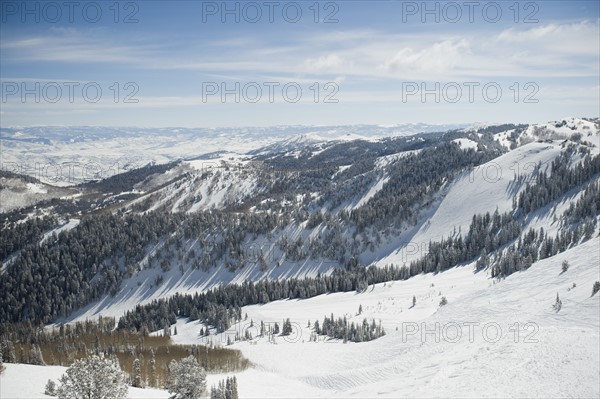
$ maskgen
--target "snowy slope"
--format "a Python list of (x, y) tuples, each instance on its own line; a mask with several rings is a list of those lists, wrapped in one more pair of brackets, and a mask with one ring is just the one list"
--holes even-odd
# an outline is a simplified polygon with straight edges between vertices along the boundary
[[(536, 263), (528, 270), (495, 282), (482, 273), (474, 274), (471, 266), (453, 269), (437, 275), (427, 275), (372, 287), (364, 293), (344, 293), (325, 295), (305, 300), (275, 302), (259, 306), (249, 306), (242, 309), (249, 319), (231, 328), (229, 335), (248, 328), (251, 320), (258, 326), (260, 321), (280, 323), (289, 316), (295, 332), (289, 337), (277, 337), (274, 345), (265, 337), (235, 344), (255, 365), (251, 384), (244, 385), (244, 373), (240, 374), (240, 394), (244, 397), (296, 397), (300, 396), (345, 397), (596, 397), (600, 394), (600, 355), (597, 349), (600, 344), (600, 294), (590, 298), (592, 282), (599, 279), (600, 239), (596, 238), (556, 256)], [(380, 319), (388, 334), (382, 338), (361, 344), (331, 341), (309, 342), (308, 320), (320, 319), (332, 312), (336, 317), (346, 315), (350, 320), (361, 321), (363, 317)], [(204, 342), (198, 336), (199, 324), (178, 322), (179, 335), (172, 337), (176, 342), (193, 343)], [(558, 314), (552, 307), (558, 292), (564, 305)], [(567, 259), (571, 265), (567, 273), (561, 274), (560, 264)], [(449, 305), (439, 308), (440, 293), (448, 299)], [(226, 342), (225, 333), (210, 340)], [(364, 311), (362, 315), (355, 316), (361, 303)], [(418, 304), (410, 309), (413, 294)]]
[(539, 162), (545, 169), (563, 150), (558, 140), (548, 143), (533, 142), (515, 149), (467, 172), (447, 186), (438, 202), (429, 212), (416, 229), (407, 231), (401, 239), (401, 244), (396, 251), (378, 261), (379, 265), (404, 263), (421, 256), (426, 252), (429, 241), (438, 241), (458, 233), (467, 234), (473, 215), (478, 214), (492, 213), (497, 209), (501, 213), (511, 210), (513, 198), (525, 187), (516, 183), (515, 177), (523, 177), (525, 181), (530, 180)]
[[(241, 397), (429, 397), (433, 396), (500, 397), (599, 397), (599, 353), (589, 348), (599, 348), (599, 295), (590, 299), (592, 282), (599, 280), (600, 241), (598, 237), (502, 280), (491, 280), (488, 270), (475, 274), (471, 264), (438, 274), (420, 275), (407, 280), (375, 285), (362, 293), (336, 293), (303, 300), (291, 300), (244, 307), (249, 319), (216, 337), (199, 338), (200, 323), (178, 320), (178, 335), (172, 338), (179, 343), (209, 343), (226, 345), (228, 334), (241, 336), (253, 320), (252, 336), (257, 337), (260, 321), (271, 324), (291, 317), (295, 330), (291, 337), (276, 337), (272, 343), (266, 337), (233, 344), (248, 357), (255, 367), (238, 374)], [(446, 183), (420, 215), (415, 226), (386, 238), (381, 246), (360, 258), (365, 263), (401, 265), (425, 254), (429, 241), (438, 241), (453, 234), (466, 233), (474, 214), (510, 211), (514, 199), (540, 164), (543, 169), (564, 151), (563, 139), (582, 132), (580, 141), (593, 144), (598, 137), (597, 123), (573, 118), (526, 128), (519, 138), (523, 145)], [(138, 305), (179, 293), (198, 293), (220, 284), (239, 283), (249, 280), (310, 277), (329, 272), (338, 264), (317, 259), (294, 262), (282, 259), (281, 252), (274, 249), (278, 238), (284, 234), (291, 239), (317, 237), (323, 228), (304, 229), (305, 223), (292, 223), (272, 237), (247, 237), (247, 248), (264, 250), (271, 267), (262, 271), (256, 263), (231, 272), (222, 265), (204, 272), (177, 264), (164, 274), (159, 268), (146, 268), (150, 254), (140, 264), (143, 270), (125, 281), (115, 296), (108, 295), (58, 322), (96, 319), (98, 315), (118, 317)], [(245, 196), (258, 194), (261, 189), (252, 174), (249, 156), (231, 150), (208, 154), (185, 162), (148, 182), (136, 189), (141, 196), (132, 205), (148, 200), (154, 209), (164, 207), (173, 212), (193, 212), (240, 202)], [(311, 331), (307, 324), (332, 313), (337, 317), (346, 316), (350, 321), (361, 322), (364, 317), (381, 321), (388, 335), (372, 342), (358, 344), (324, 340), (309, 343)], [(541, 228), (553, 235), (560, 229), (556, 219), (582, 194), (576, 189), (529, 216), (526, 227)], [(365, 203), (384, 187), (388, 179), (384, 168), (410, 151), (380, 157), (375, 163), (380, 174), (362, 191), (344, 202), (339, 209), (350, 209)], [(1, 381), (4, 393), (17, 395), (15, 373), (30, 372), (12, 364)], [(39, 374), (43, 381), (27, 387), (18, 397), (36, 397), (53, 367), (41, 372), (31, 369), (32, 379)], [(296, 148), (323, 139), (313, 131), (279, 143)], [(46, 190), (43, 184), (27, 184), (28, 194), (43, 195)], [(462, 138), (454, 140), (464, 149), (476, 147), (476, 141)], [(495, 136), (507, 148), (511, 147), (510, 131)], [(558, 292), (564, 304), (559, 314), (551, 308)], [(55, 231), (76, 227), (79, 219), (74, 218)], [(572, 267), (561, 275), (560, 263), (567, 259)], [(197, 238), (182, 243), (186, 251), (193, 249)], [(439, 308), (440, 297), (447, 297), (449, 305)], [(225, 376), (209, 375), (209, 385)], [(441, 334), (420, 334), (440, 327)], [(301, 198), (290, 198), (291, 205), (300, 203)], [(498, 327), (502, 333), (498, 340), (493, 338)], [(161, 252), (160, 244), (148, 251)], [(600, 150), (596, 145), (590, 151), (596, 155)], [(300, 150), (289, 148), (291, 157)], [(334, 129), (331, 138), (343, 133)], [(462, 340), (452, 340), (460, 332)], [(364, 313), (356, 315), (361, 304)], [(414, 294), (417, 304), (411, 307)], [(503, 378), (493, 379), (499, 373)]]
[(20, 178), (16, 177), (6, 177), (2, 176), (0, 179), (0, 213), (10, 212), (12, 210), (29, 206), (44, 200), (49, 200), (55, 198), (59, 198), (76, 194), (75, 190), (65, 188), (61, 188), (39, 182), (27, 182)]
[(579, 118), (568, 117), (561, 120), (549, 122), (545, 124), (536, 124), (528, 127), (522, 138), (543, 139), (549, 138), (554, 139), (565, 139), (570, 138), (577, 133), (581, 136), (581, 141), (591, 144), (597, 147), (600, 145), (600, 121), (596, 120), (587, 120)]
[[(526, 129), (521, 129), (518, 131), (511, 129), (494, 134), (494, 139), (507, 149), (511, 149), (512, 146), (523, 145), (533, 141), (542, 140), (557, 140), (572, 139), (577, 134), (580, 138), (581, 142), (596, 147), (600, 146), (600, 120), (596, 119), (585, 119), (573, 117), (568, 117), (561, 120), (529, 125)], [(471, 131), (477, 131), (477, 128), (465, 129)], [(511, 141), (511, 136), (514, 141)]]
[[(455, 234), (466, 234), (474, 214), (493, 213), (497, 208), (500, 213), (512, 210), (512, 200), (524, 186), (514, 181), (516, 176), (522, 176), (526, 182), (540, 164), (543, 169), (564, 151), (560, 141), (538, 143), (533, 142), (511, 151), (489, 162), (464, 173), (453, 181), (448, 183), (436, 197), (430, 208), (424, 210), (416, 225), (396, 236), (391, 237), (373, 252), (365, 251), (360, 260), (367, 264), (373, 263), (382, 266), (389, 264), (401, 265), (426, 254), (429, 241), (437, 241)], [(204, 291), (216, 285), (268, 278), (273, 279), (311, 276), (330, 272), (337, 264), (326, 259), (307, 259), (300, 262), (282, 261), (282, 254), (276, 243), (281, 235), (286, 234), (290, 239), (316, 237), (320, 232), (320, 227), (307, 231), (296, 225), (291, 225), (281, 233), (270, 238), (260, 237), (253, 239), (249, 237), (244, 247), (248, 254), (261, 248), (271, 265), (265, 272), (257, 263), (247, 265), (233, 274), (222, 265), (207, 271), (195, 270), (186, 264), (180, 272), (178, 265), (174, 265), (172, 270), (164, 274), (158, 268), (146, 269), (124, 282), (119, 292), (113, 297), (106, 295), (98, 301), (81, 309), (63, 321), (83, 320), (101, 315), (118, 317), (138, 304), (146, 304), (155, 299), (166, 297), (179, 293), (191, 294)], [(173, 210), (192, 212), (237, 201), (245, 195), (249, 195), (260, 189), (253, 184), (252, 175), (246, 175), (243, 166), (248, 163), (243, 157), (233, 158), (229, 154), (209, 162), (193, 161), (186, 163), (202, 175), (166, 186), (158, 192), (143, 196), (133, 203), (143, 201), (150, 195), (157, 196), (153, 208), (167, 205)], [(555, 207), (539, 210), (525, 227), (542, 228), (554, 235), (560, 226), (552, 220), (564, 212), (577, 196), (567, 195)], [(385, 175), (375, 181), (364, 195), (346, 203), (348, 207), (354, 207), (358, 203), (364, 203), (382, 187), (386, 179)], [(381, 166), (404, 155), (400, 153), (384, 157), (378, 162)], [(195, 247), (193, 241), (184, 244), (187, 252)], [(158, 274), (162, 274), (165, 279), (157, 286), (155, 282)], [(228, 161), (227, 167), (222, 167), (220, 161)], [(160, 245), (151, 251), (160, 251)]]
[[(598, 397), (600, 393), (600, 355), (597, 349), (600, 344), (600, 294), (590, 298), (592, 282), (599, 280), (600, 238), (596, 238), (556, 256), (535, 263), (526, 271), (514, 274), (503, 280), (493, 281), (483, 273), (473, 274), (472, 265), (453, 269), (443, 273), (418, 276), (408, 280), (374, 285), (363, 293), (337, 293), (304, 300), (284, 301), (244, 307), (241, 311), (249, 317), (220, 336), (210, 336), (212, 342), (225, 344), (227, 334), (243, 332), (253, 320), (255, 327), (250, 330), (256, 338), (259, 322), (274, 323), (290, 317), (294, 332), (288, 337), (276, 336), (274, 344), (265, 337), (233, 344), (255, 365), (250, 369), (236, 374), (241, 397), (263, 398), (274, 397), (545, 397)], [(370, 342), (357, 344), (319, 338), (319, 342), (309, 342), (310, 331), (306, 322), (319, 320), (333, 312), (335, 316), (346, 316), (353, 321), (361, 321), (363, 317), (381, 320), (388, 335)], [(7, 371), (0, 378), (0, 398), (44, 398), (43, 388), (48, 378), (57, 379), (65, 368), (7, 364)], [(180, 320), (177, 325), (178, 334), (171, 338), (178, 343), (205, 343), (206, 339), (198, 337), (199, 323)], [(129, 389), (131, 398), (167, 398), (166, 391)], [(226, 374), (208, 375), (208, 386), (214, 385)], [(562, 308), (558, 313), (552, 308), (557, 292), (562, 300)], [(567, 259), (571, 266), (566, 273), (561, 273), (561, 262)], [(440, 293), (448, 299), (448, 305), (439, 308)], [(411, 308), (413, 294), (416, 298), (416, 306)], [(362, 304), (363, 314), (355, 315)]]

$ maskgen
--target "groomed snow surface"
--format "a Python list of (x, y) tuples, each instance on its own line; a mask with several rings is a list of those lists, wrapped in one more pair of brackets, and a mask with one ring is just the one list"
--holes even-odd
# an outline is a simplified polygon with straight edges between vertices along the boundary
[[(591, 240), (554, 257), (537, 262), (529, 269), (498, 281), (489, 278), (485, 272), (473, 273), (472, 265), (452, 269), (443, 273), (423, 275), (407, 280), (378, 284), (361, 293), (335, 293), (304, 300), (289, 300), (245, 307), (241, 312), (249, 317), (222, 335), (209, 337), (214, 343), (227, 341), (226, 336), (246, 329), (252, 320), (255, 326), (251, 331), (256, 338), (260, 322), (274, 323), (290, 317), (295, 331), (288, 337), (276, 337), (274, 343), (265, 337), (234, 344), (255, 365), (250, 369), (237, 374), (240, 397), (598, 397), (600, 393), (600, 293), (591, 298), (592, 282), (599, 280), (600, 237)], [(318, 342), (311, 342), (307, 323), (331, 314), (357, 322), (365, 318), (381, 321), (388, 335), (374, 341), (356, 344), (320, 338)], [(7, 369), (0, 379), (0, 398), (42, 398), (44, 386), (48, 378), (58, 379), (65, 368), (7, 364)], [(178, 335), (172, 337), (175, 343), (203, 343), (205, 339), (198, 335), (201, 326), (196, 322), (178, 320)], [(130, 398), (168, 398), (165, 391), (130, 389)], [(208, 386), (215, 384), (226, 375), (208, 375)], [(558, 292), (563, 308), (558, 313), (552, 308)], [(570, 268), (562, 274), (561, 265), (566, 259)], [(441, 308), (439, 303), (443, 295), (449, 303)], [(413, 294), (416, 298), (416, 306), (411, 308)], [(364, 313), (356, 315), (361, 304)]]

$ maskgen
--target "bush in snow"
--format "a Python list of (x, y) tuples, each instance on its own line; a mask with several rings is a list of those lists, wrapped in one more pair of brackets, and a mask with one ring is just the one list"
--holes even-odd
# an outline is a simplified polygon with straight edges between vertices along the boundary
[(440, 301), (439, 306), (442, 307), (440, 306), (445, 306), (448, 302), (446, 298), (444, 297), (446, 296), (443, 296)]
[(562, 271), (563, 273), (567, 271), (569, 267), (569, 265), (568, 261), (564, 260), (562, 263)]
[(596, 281), (593, 286), (592, 295), (593, 296), (598, 292), (600, 291), (600, 281)]
[(178, 362), (174, 360), (169, 364), (169, 369), (170, 375), (167, 388), (170, 393), (174, 394), (173, 399), (197, 399), (206, 391), (206, 375), (205, 371), (195, 358), (191, 355)]
[(125, 380), (125, 376), (116, 361), (95, 355), (88, 358), (76, 361), (66, 371), (59, 380), (61, 384), (57, 392), (59, 399), (122, 399), (126, 398), (128, 389)]
[(45, 387), (45, 389), (44, 394), (50, 396), (55, 396), (57, 395), (56, 384), (53, 380), (49, 379)]
[(558, 312), (561, 310), (562, 306), (562, 302), (559, 297), (559, 296), (558, 292), (556, 298), (554, 306), (553, 307), (557, 313)]

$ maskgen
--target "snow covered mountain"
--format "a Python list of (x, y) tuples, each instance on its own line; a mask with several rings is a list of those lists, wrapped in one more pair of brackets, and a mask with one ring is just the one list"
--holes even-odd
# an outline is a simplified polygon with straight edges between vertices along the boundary
[(203, 129), (179, 128), (112, 128), (88, 126), (74, 127), (49, 126), (0, 128), (1, 170), (28, 175), (54, 185), (72, 185), (95, 179), (105, 178), (152, 163), (164, 163), (182, 159), (188, 159), (224, 151), (243, 154), (277, 142), (333, 141), (337, 140), (364, 139), (411, 135), (423, 132), (441, 132), (465, 126), (459, 125), (404, 124), (391, 126), (357, 125), (349, 126), (285, 126), (266, 128), (225, 128)]
[[(545, 124), (465, 126), (446, 128), (422, 126), (283, 127), (270, 130), (252, 129), (198, 131), (176, 129), (137, 131), (61, 128), (41, 139), (45, 128), (2, 130), (3, 164), (0, 191), (3, 238), (0, 254), (0, 323), (69, 324), (104, 317), (120, 318), (118, 330), (163, 332), (163, 328), (178, 328), (170, 340), (177, 344), (204, 344), (238, 349), (254, 366), (236, 373), (242, 397), (374, 397), (489, 396), (500, 397), (599, 396), (600, 295), (592, 293), (594, 282), (600, 280), (598, 219), (600, 215), (600, 120), (567, 118)], [(386, 335), (366, 340), (364, 331), (342, 339), (316, 330), (315, 321), (327, 325), (329, 317), (343, 318), (345, 325), (378, 322)], [(53, 179), (16, 166), (31, 152), (44, 162), (65, 165), (73, 179)], [(75, 165), (57, 161), (66, 154), (75, 158), (75, 147), (82, 162), (114, 163), (126, 158), (128, 167), (108, 169), (90, 166), (77, 176)], [(13, 382), (17, 367), (11, 364), (2, 379), (2, 395), (23, 396)], [(289, 318), (293, 329), (289, 335), (272, 334), (272, 326)], [(492, 378), (497, 374), (509, 375), (513, 384)], [(43, 380), (47, 371), (31, 370)], [(215, 383), (226, 374), (209, 375)]]

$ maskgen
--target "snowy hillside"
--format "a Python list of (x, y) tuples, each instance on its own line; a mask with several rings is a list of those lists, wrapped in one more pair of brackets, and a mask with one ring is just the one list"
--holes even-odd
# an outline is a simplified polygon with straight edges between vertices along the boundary
[[(438, 204), (431, 209), (428, 218), (424, 219), (419, 227), (403, 236), (404, 246), (400, 246), (396, 251), (380, 260), (379, 264), (407, 262), (427, 251), (427, 244), (431, 241), (438, 241), (445, 237), (468, 231), (473, 215), (489, 212), (492, 213), (497, 209), (500, 213), (508, 211), (512, 208), (512, 202), (524, 186), (515, 179), (519, 177), (529, 182), (539, 163), (544, 169), (564, 150), (558, 141), (547, 143), (531, 143), (518, 148), (473, 169), (465, 173), (446, 187), (438, 200)], [(598, 146), (592, 150), (598, 154)]]
[[(524, 397), (597, 397), (600, 393), (600, 358), (597, 349), (600, 342), (600, 296), (591, 297), (591, 282), (599, 278), (600, 239), (595, 239), (554, 257), (535, 263), (530, 269), (499, 281), (492, 280), (484, 273), (473, 273), (472, 266), (461, 267), (436, 275), (425, 275), (401, 282), (379, 284), (362, 293), (331, 294), (304, 300), (274, 302), (264, 305), (244, 307), (249, 320), (233, 326), (228, 332), (210, 339), (226, 343), (226, 336), (247, 329), (253, 320), (255, 327), (249, 329), (257, 336), (259, 322), (274, 323), (289, 317), (294, 324), (294, 333), (288, 337), (278, 337), (273, 344), (265, 337), (257, 337), (253, 341), (234, 344), (254, 363), (256, 370), (239, 374), (240, 392), (243, 397), (295, 397), (299, 396), (342, 397)], [(321, 320), (332, 312), (337, 316), (346, 316), (349, 320), (360, 321), (364, 318), (381, 320), (388, 335), (372, 342), (357, 344), (331, 340), (309, 341), (311, 331), (306, 326), (309, 321)], [(177, 324), (179, 335), (172, 337), (179, 343), (201, 342), (197, 335), (200, 327), (197, 322), (187, 323), (182, 320)], [(490, 375), (499, 372), (510, 375), (511, 385), (502, 380), (490, 379)], [(562, 309), (557, 313), (552, 307), (558, 292), (562, 301)], [(560, 264), (566, 259), (571, 266), (566, 273), (561, 273)], [(440, 296), (448, 298), (448, 305), (439, 307)], [(416, 298), (416, 306), (410, 306), (413, 294)], [(356, 315), (361, 304), (364, 313)]]
[[(210, 340), (225, 345), (226, 337), (249, 329), (255, 337), (252, 341), (233, 344), (255, 364), (252, 369), (237, 374), (241, 397), (433, 397), (597, 397), (600, 393), (600, 360), (597, 348), (600, 341), (600, 296), (591, 297), (591, 282), (599, 278), (600, 240), (596, 238), (556, 256), (536, 263), (528, 270), (499, 281), (492, 280), (486, 273), (473, 273), (472, 266), (459, 267), (437, 275), (425, 275), (408, 280), (375, 285), (363, 293), (331, 294), (304, 300), (282, 301), (242, 308), (249, 318)], [(331, 312), (359, 322), (364, 317), (381, 321), (388, 335), (371, 342), (357, 344), (319, 338), (319, 342), (309, 342), (311, 331), (307, 326), (308, 321), (321, 320)], [(48, 378), (58, 379), (65, 368), (10, 365), (1, 378), (1, 398), (42, 398), (43, 387)], [(256, 337), (260, 321), (271, 324), (291, 318), (295, 331), (288, 337), (277, 337), (273, 343), (266, 337)], [(179, 333), (172, 338), (177, 344), (204, 343), (207, 339), (197, 337), (201, 324), (180, 320), (177, 325)], [(165, 391), (130, 389), (130, 398), (168, 397)], [(489, 377), (498, 372), (510, 375), (511, 385)], [(562, 309), (557, 313), (552, 306), (558, 292), (562, 301)], [(561, 273), (560, 264), (566, 259), (570, 265), (567, 272)], [(209, 375), (209, 385), (225, 375)], [(448, 298), (448, 305), (439, 307), (440, 296)], [(414, 295), (417, 302), (413, 308), (411, 300)], [(364, 312), (357, 316), (360, 305)]]
[[(360, 256), (364, 262), (383, 266), (391, 264), (402, 265), (420, 258), (428, 252), (428, 244), (451, 236), (466, 235), (474, 215), (510, 211), (516, 198), (540, 167), (543, 171), (566, 149), (559, 140), (548, 143), (529, 143), (461, 174), (443, 186), (435, 196), (430, 206), (424, 209), (414, 225), (389, 236), (373, 251), (367, 249)], [(168, 273), (148, 267), (162, 250), (162, 244), (151, 250), (142, 262), (142, 271), (125, 281), (115, 295), (107, 295), (100, 300), (79, 310), (64, 320), (83, 320), (101, 315), (118, 317), (136, 305), (180, 293), (201, 292), (223, 283), (242, 283), (248, 280), (313, 277), (320, 273), (328, 274), (337, 266), (335, 260), (324, 258), (309, 258), (298, 261), (286, 260), (279, 244), (283, 236), (308, 240), (326, 232), (324, 226), (309, 230), (305, 224), (292, 223), (280, 232), (274, 232), (268, 237), (245, 237), (241, 249), (250, 262), (241, 270), (233, 272), (222, 264), (208, 270), (199, 270), (185, 262), (176, 262)], [(152, 199), (150, 210), (162, 207), (174, 211), (197, 212), (201, 210), (222, 207), (228, 202), (238, 202), (264, 192), (265, 188), (244, 159), (224, 157), (209, 161), (194, 161), (189, 164), (203, 175), (169, 185), (152, 194), (144, 195), (132, 202), (132, 206)], [(522, 229), (543, 228), (552, 235), (559, 231), (559, 224), (553, 219), (561, 216), (579, 196), (567, 195), (558, 200), (552, 207), (539, 211)], [(383, 174), (366, 187), (364, 195), (350, 199), (341, 208), (352, 209), (365, 204), (390, 180)], [(183, 245), (187, 253), (202, 251), (197, 240), (188, 238)], [(257, 250), (262, 253), (268, 264), (266, 268), (261, 267), (256, 258)], [(389, 156), (384, 156), (378, 163), (385, 170)], [(229, 167), (219, 166), (226, 158)], [(598, 147), (592, 147), (592, 153), (598, 153)], [(157, 275), (161, 276), (158, 284)]]
[[(229, 348), (237, 363), (210, 363), (209, 386), (235, 374), (241, 397), (463, 397), (598, 397), (599, 337), (600, 294), (592, 295), (593, 284), (599, 280), (600, 248), (600, 132), (597, 120), (569, 118), (540, 125), (489, 125), (429, 133), (394, 127), (276, 127), (269, 136), (263, 129), (211, 130), (201, 137), (194, 130), (146, 130), (154, 139), (143, 141), (140, 131), (112, 131), (57, 129), (45, 140), (34, 139), (42, 130), (10, 131), (9, 152), (16, 160), (34, 148), (49, 159), (78, 145), (84, 157), (106, 147), (109, 162), (122, 155), (141, 154), (143, 165), (105, 177), (96, 169), (95, 178), (81, 185), (78, 179), (53, 185), (15, 171), (3, 171), (0, 188), (2, 232), (0, 282), (0, 351), (23, 344), (14, 326), (23, 321), (60, 330), (62, 325), (116, 318), (105, 334), (129, 334), (160, 341), (162, 345), (197, 345), (217, 351)], [(11, 364), (17, 359), (15, 350), (2, 378), (2, 397), (38, 397), (47, 378), (56, 378), (65, 368)], [(166, 397), (166, 391), (130, 389), (130, 397)], [(135, 349), (110, 341), (103, 350), (129, 356)], [(81, 348), (63, 349), (72, 356), (102, 346), (93, 340)], [(70, 364), (59, 356), (46, 350), (46, 362), (56, 365)], [(35, 382), (21, 389), (19, 373), (29, 372)], [(124, 146), (113, 152), (125, 140), (141, 147), (137, 153)], [(167, 373), (169, 350), (161, 354), (162, 372)], [(20, 359), (35, 364), (30, 347)], [(176, 346), (187, 353), (199, 353), (196, 346)], [(510, 377), (511, 384), (490, 377), (499, 373)]]
[[(543, 140), (561, 140), (575, 138), (579, 141), (593, 145), (597, 147), (600, 145), (600, 122), (598, 119), (569, 117), (561, 120), (544, 123), (530, 125), (525, 128), (513, 129), (506, 130), (495, 133), (495, 139), (504, 146), (509, 149), (517, 145), (522, 145), (532, 141)], [(471, 128), (467, 131), (478, 131), (478, 128)]]

